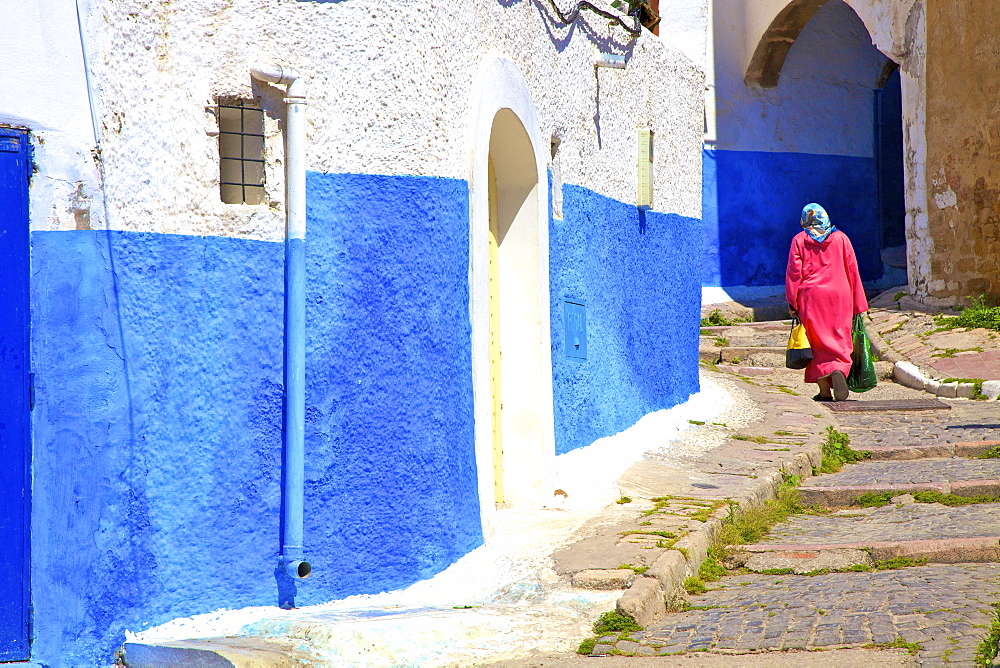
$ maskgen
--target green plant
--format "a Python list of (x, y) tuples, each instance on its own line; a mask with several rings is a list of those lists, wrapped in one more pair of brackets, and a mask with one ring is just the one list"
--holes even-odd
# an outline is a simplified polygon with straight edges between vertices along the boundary
[(700, 566), (698, 573), (700, 579), (705, 582), (712, 582), (720, 579), (729, 572), (719, 562), (711, 548), (709, 548), (707, 557)]
[(689, 577), (684, 580), (684, 588), (689, 595), (697, 595), (707, 592), (707, 588), (702, 580), (696, 577)]
[(618, 504), (627, 504), (632, 502), (632, 501), (631, 497), (626, 496), (622, 496), (615, 502)]
[(594, 623), (594, 631), (597, 636), (616, 634), (624, 632), (631, 632), (642, 631), (643, 627), (636, 622), (632, 617), (622, 614), (616, 611), (610, 611), (602, 614), (598, 620)]
[(577, 649), (577, 653), (581, 655), (589, 655), (592, 653), (597, 642), (597, 638), (588, 638), (580, 643)]
[(701, 318), (700, 323), (701, 327), (724, 326), (730, 326), (750, 321), (748, 319), (740, 318), (738, 317), (731, 319), (725, 316), (720, 310), (717, 309), (710, 312), (707, 318)]
[(928, 560), (927, 557), (916, 558), (916, 559), (905, 557), (893, 557), (887, 560), (880, 560), (875, 562), (875, 570), (892, 570), (912, 567), (925, 566)]
[(983, 668), (990, 666), (997, 654), (998, 642), (1000, 642), (1000, 603), (994, 604), (995, 614), (986, 634), (979, 644), (974, 659), (976, 666)]
[(705, 421), (689, 420), (688, 419), (689, 424), (700, 426), (705, 424)]
[(711, 547), (714, 555), (723, 560), (730, 556), (729, 547), (756, 542), (768, 532), (772, 526), (803, 510), (798, 501), (798, 477), (785, 475), (783, 482), (778, 485), (775, 498), (758, 505), (744, 508), (735, 503), (730, 503), (728, 516), (723, 522)]
[(982, 347), (973, 347), (975, 348), (964, 349), (950, 348), (944, 349), (940, 352), (933, 353), (930, 357), (943, 358), (954, 358), (958, 352), (983, 352)]
[(987, 459), (1000, 458), (1000, 446), (997, 446), (986, 450), (983, 454), (979, 455), (978, 459)]
[(906, 649), (911, 655), (915, 655), (924, 648), (918, 643), (908, 643), (902, 637), (898, 637), (892, 643), (876, 643), (866, 646), (869, 648), (892, 649)]
[(766, 437), (762, 436), (751, 436), (739, 434), (735, 434), (730, 437), (735, 440), (746, 441), (753, 442), (759, 444), (765, 444), (771, 442)]
[(908, 294), (906, 291), (899, 291), (895, 293), (892, 300), (898, 302), (900, 299)]
[(726, 337), (721, 336), (717, 336), (714, 341), (717, 347), (728, 347), (730, 340)]
[(844, 464), (871, 458), (871, 451), (857, 451), (850, 448), (850, 439), (847, 434), (836, 430), (831, 426), (827, 426), (826, 431), (827, 437), (822, 447), (823, 457), (819, 472), (826, 473), (834, 473), (840, 470)]

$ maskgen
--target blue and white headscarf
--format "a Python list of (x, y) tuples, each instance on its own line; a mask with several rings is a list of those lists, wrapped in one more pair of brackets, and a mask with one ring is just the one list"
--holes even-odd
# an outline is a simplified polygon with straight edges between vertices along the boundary
[(821, 244), (832, 232), (838, 230), (832, 224), (826, 211), (819, 204), (811, 203), (804, 207), (801, 214), (800, 221), (801, 226), (812, 239)]

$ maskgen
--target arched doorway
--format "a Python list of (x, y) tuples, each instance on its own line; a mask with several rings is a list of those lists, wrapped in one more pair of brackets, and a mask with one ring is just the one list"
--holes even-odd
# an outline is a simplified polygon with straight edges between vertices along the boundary
[[(875, 46), (865, 22), (845, 0), (790, 0), (777, 13), (767, 14), (777, 3), (714, 3), (714, 138), (706, 137), (705, 195), (703, 209), (710, 242), (705, 285), (778, 289), (783, 284), (789, 241), (798, 230), (797, 220), (804, 204), (817, 201), (826, 208), (835, 224), (852, 238), (864, 281), (880, 281), (886, 273), (881, 252), (884, 248), (883, 209), (889, 202), (880, 196), (880, 185), (903, 180), (901, 161), (882, 161), (882, 169), (896, 168), (895, 179), (888, 179), (880, 167), (875, 103), (883, 95), (875, 92), (886, 81), (881, 78), (891, 60)], [(902, 127), (898, 109), (893, 121), (898, 134)], [(726, 37), (746, 33), (747, 43)]]
[(524, 495), (523, 473), (541, 464), (536, 403), (534, 383), (542, 365), (535, 336), (540, 326), (538, 225), (538, 182), (531, 142), (520, 120), (510, 109), (500, 109), (495, 116), (489, 143), (490, 209), (490, 349), (494, 502), (504, 505)]
[(536, 502), (543, 497), (555, 458), (553, 417), (548, 248), (546, 149), (525, 80), (510, 60), (496, 56), (482, 65), (473, 97), (473, 136), (470, 190), (470, 302), (476, 423), (476, 455), (484, 536), (492, 535), (492, 519), (498, 508)]

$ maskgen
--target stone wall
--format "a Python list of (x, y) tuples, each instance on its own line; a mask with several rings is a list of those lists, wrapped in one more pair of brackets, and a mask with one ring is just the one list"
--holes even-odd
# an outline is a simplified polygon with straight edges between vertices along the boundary
[(1000, 22), (992, 5), (971, 0), (928, 0), (927, 37), (927, 172), (929, 233), (934, 245), (926, 294), (934, 301), (951, 302), (970, 296), (1000, 293), (1000, 130), (1000, 71), (996, 66), (1000, 53)]

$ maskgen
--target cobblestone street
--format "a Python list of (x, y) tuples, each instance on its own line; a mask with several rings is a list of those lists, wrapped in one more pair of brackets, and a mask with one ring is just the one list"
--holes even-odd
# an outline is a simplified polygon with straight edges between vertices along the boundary
[(813, 576), (791, 576), (746, 575), (725, 578), (718, 588), (703, 595), (691, 597), (690, 604), (700, 609), (673, 614), (661, 626), (633, 635), (633, 644), (618, 643), (619, 650), (661, 655), (703, 650), (738, 651), (813, 649), (893, 643), (898, 638), (923, 646), (916, 657), (924, 665), (937, 665), (946, 662), (969, 664), (992, 614), (991, 604), (996, 600), (1000, 564), (935, 565), (867, 573), (835, 573)]
[[(836, 428), (849, 434), (853, 449), (877, 448), (886, 460), (868, 460), (844, 466), (841, 472), (802, 479), (804, 499), (806, 489), (889, 489), (895, 501), (881, 507), (864, 508), (844, 502), (830, 512), (798, 514), (778, 525), (749, 551), (781, 555), (793, 561), (848, 547), (865, 549), (876, 560), (887, 554), (907, 554), (903, 546), (938, 544), (921, 557), (900, 562), (906, 567), (793, 575), (790, 569), (738, 569), (709, 584), (707, 593), (689, 596), (685, 611), (668, 613), (665, 619), (627, 637), (607, 636), (598, 639), (593, 654), (619, 653), (650, 657), (693, 653), (738, 654), (873, 647), (900, 647), (910, 650), (919, 665), (975, 665), (974, 656), (997, 612), (994, 606), (1000, 598), (1000, 563), (995, 563), (1000, 535), (1000, 502), (951, 507), (935, 503), (921, 503), (893, 486), (929, 484), (939, 491), (970, 495), (1000, 479), (1000, 459), (972, 458), (991, 444), (934, 448), (927, 446), (996, 440), (1000, 434), (996, 403), (950, 399), (950, 410), (913, 412), (837, 413)], [(766, 395), (772, 386), (806, 394), (807, 386), (780, 369), (751, 381), (743, 369), (736, 372)], [(878, 393), (904, 399), (923, 394), (885, 382)], [(799, 666), (826, 663), (820, 654), (801, 654)], [(826, 418), (830, 413), (817, 403), (816, 412)], [(986, 551), (966, 550), (970, 541)], [(968, 456), (941, 456), (950, 451)], [(870, 398), (852, 394), (856, 401)]]

